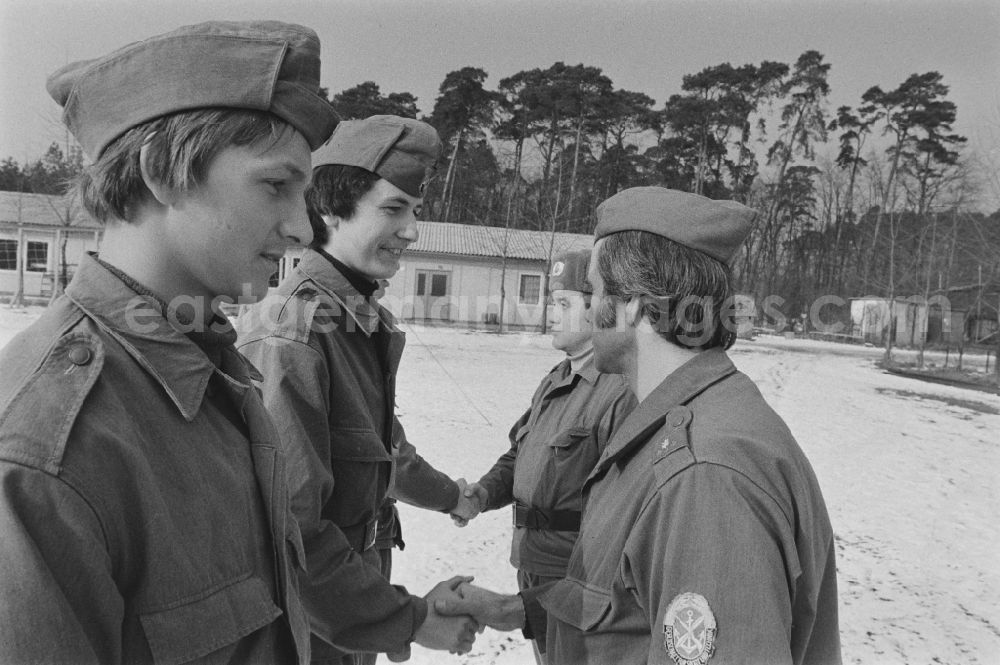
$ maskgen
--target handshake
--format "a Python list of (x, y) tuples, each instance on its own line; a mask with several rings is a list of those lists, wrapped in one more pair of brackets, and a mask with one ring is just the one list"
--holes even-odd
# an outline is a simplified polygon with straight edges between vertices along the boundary
[(456, 576), (435, 586), (425, 597), (428, 605), (428, 616), (414, 634), (414, 641), (427, 648), (447, 651), (457, 654), (464, 654), (470, 651), (477, 633), (482, 633), (487, 626), (501, 631), (510, 631), (524, 627), (525, 617), (523, 602), (520, 596), (499, 594), (471, 584), (473, 577)]
[(489, 498), (487, 490), (477, 482), (469, 484), (463, 477), (456, 481), (459, 488), (459, 498), (457, 503), (450, 513), (455, 524), (460, 527), (464, 527), (481, 512), (487, 504)]

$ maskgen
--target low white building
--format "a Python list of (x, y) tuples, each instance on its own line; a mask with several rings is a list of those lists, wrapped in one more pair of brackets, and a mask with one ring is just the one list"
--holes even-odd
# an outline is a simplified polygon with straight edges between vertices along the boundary
[(902, 298), (897, 298), (890, 304), (887, 298), (876, 297), (851, 298), (852, 336), (879, 345), (884, 344), (887, 334), (893, 335), (893, 344), (899, 346), (911, 346), (924, 340), (926, 333), (926, 305), (911, 303)]
[[(498, 328), (502, 313), (504, 330), (539, 330), (544, 316), (549, 259), (566, 250), (591, 248), (593, 236), (433, 222), (419, 222), (419, 240), (403, 254), (400, 271), (391, 279), (382, 301), (397, 317), (406, 320), (481, 328)], [(0, 191), (0, 295), (15, 295), (20, 281), (24, 297), (38, 299), (51, 297), (61, 268), (64, 241), (67, 278), (71, 278), (84, 252), (98, 250), (103, 226), (89, 217), (76, 202), (65, 197)], [(286, 255), (271, 282), (273, 287), (296, 264), (303, 250), (294, 248)]]
[(893, 334), (893, 345), (914, 347), (930, 344), (961, 344), (964, 331), (965, 312), (952, 308), (948, 299), (936, 294), (927, 299), (917, 296), (895, 298), (890, 309), (889, 299), (872, 296), (850, 299), (852, 329), (851, 334), (854, 338), (879, 345), (884, 345), (887, 334)]
[(23, 297), (40, 299), (50, 297), (60, 275), (64, 243), (67, 278), (71, 277), (85, 251), (96, 251), (101, 237), (102, 226), (92, 219), (70, 198), (57, 196), (4, 191), (0, 191), (0, 294), (13, 296), (17, 291), (20, 283)]
[[(501, 312), (505, 330), (538, 330), (541, 326), (545, 308), (547, 267), (551, 258), (569, 249), (589, 249), (594, 242), (591, 235), (547, 232), (433, 222), (419, 222), (419, 240), (402, 255), (400, 271), (390, 280), (382, 303), (399, 318), (418, 322), (452, 324), (473, 328), (490, 328), (499, 326)], [(296, 264), (300, 251), (290, 251), (283, 261), (279, 275), (272, 279), (273, 285)]]

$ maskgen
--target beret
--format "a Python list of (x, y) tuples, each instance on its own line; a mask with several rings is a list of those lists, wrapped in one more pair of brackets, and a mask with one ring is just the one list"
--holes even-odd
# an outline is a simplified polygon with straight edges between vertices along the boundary
[(433, 173), (441, 152), (441, 142), (435, 129), (425, 122), (392, 115), (375, 115), (364, 119), (343, 121), (339, 124), (327, 143), (313, 154), (313, 167), (335, 164), (359, 167), (377, 174), (411, 196), (419, 197), (423, 195), (424, 186)]
[(589, 249), (584, 250), (568, 251), (556, 257), (553, 263), (549, 276), (549, 288), (550, 292), (558, 290), (570, 290), (589, 294), (593, 292), (592, 286), (587, 278), (591, 253)]
[(751, 230), (756, 216), (756, 211), (735, 201), (714, 200), (695, 194), (661, 187), (649, 186), (623, 190), (600, 204), (597, 209), (597, 223), (594, 233), (595, 241), (610, 234), (634, 230), (656, 234), (703, 253), (724, 263), (730, 262)]
[(338, 118), (331, 105), (319, 94), (320, 46), (317, 34), (309, 28), (275, 21), (213, 21), (184, 27), (121, 48), (101, 58), (71, 63), (50, 74), (46, 90), (63, 109), (63, 121), (92, 159), (97, 159), (110, 143), (131, 128), (164, 115), (210, 107), (236, 108), (271, 112), (301, 132), (313, 150), (323, 144), (335, 126)]

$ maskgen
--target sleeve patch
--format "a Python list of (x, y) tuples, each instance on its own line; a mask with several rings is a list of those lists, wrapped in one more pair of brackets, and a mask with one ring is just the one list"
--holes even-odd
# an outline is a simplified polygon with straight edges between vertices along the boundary
[(664, 619), (664, 646), (670, 658), (678, 665), (706, 665), (714, 653), (717, 628), (715, 617), (706, 599), (701, 595), (690, 592), (684, 592), (674, 597), (667, 609)]

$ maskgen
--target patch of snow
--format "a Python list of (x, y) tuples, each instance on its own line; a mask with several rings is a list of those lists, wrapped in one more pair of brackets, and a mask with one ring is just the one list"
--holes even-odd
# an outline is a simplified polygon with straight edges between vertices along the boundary
[[(783, 416), (811, 461), (821, 484), (836, 534), (843, 654), (846, 663), (994, 663), (1000, 661), (1000, 433), (1000, 397), (891, 375), (874, 366), (883, 350), (808, 340), (759, 337), (754, 341), (740, 341), (731, 353), (736, 365), (754, 379), (771, 405)], [(562, 358), (545, 335), (530, 333), (503, 335), (405, 324), (407, 343), (398, 378), (398, 412), (409, 437), (423, 457), (450, 475), (476, 481), (508, 447), (507, 431), (524, 410), (543, 375)], [(515, 572), (508, 563), (511, 527), (509, 510), (486, 513), (464, 528), (456, 528), (445, 515), (401, 505), (405, 551), (394, 553), (394, 581), (421, 595), (439, 581), (458, 574), (474, 574), (478, 584), (506, 593), (516, 592)], [(415, 646), (410, 663), (424, 665), (451, 662), (479, 665), (516, 665), (533, 662), (530, 647), (518, 632), (502, 633), (487, 629), (467, 657), (444, 656)], [(40, 315), (40, 307), (15, 312), (0, 304), (0, 346)]]

